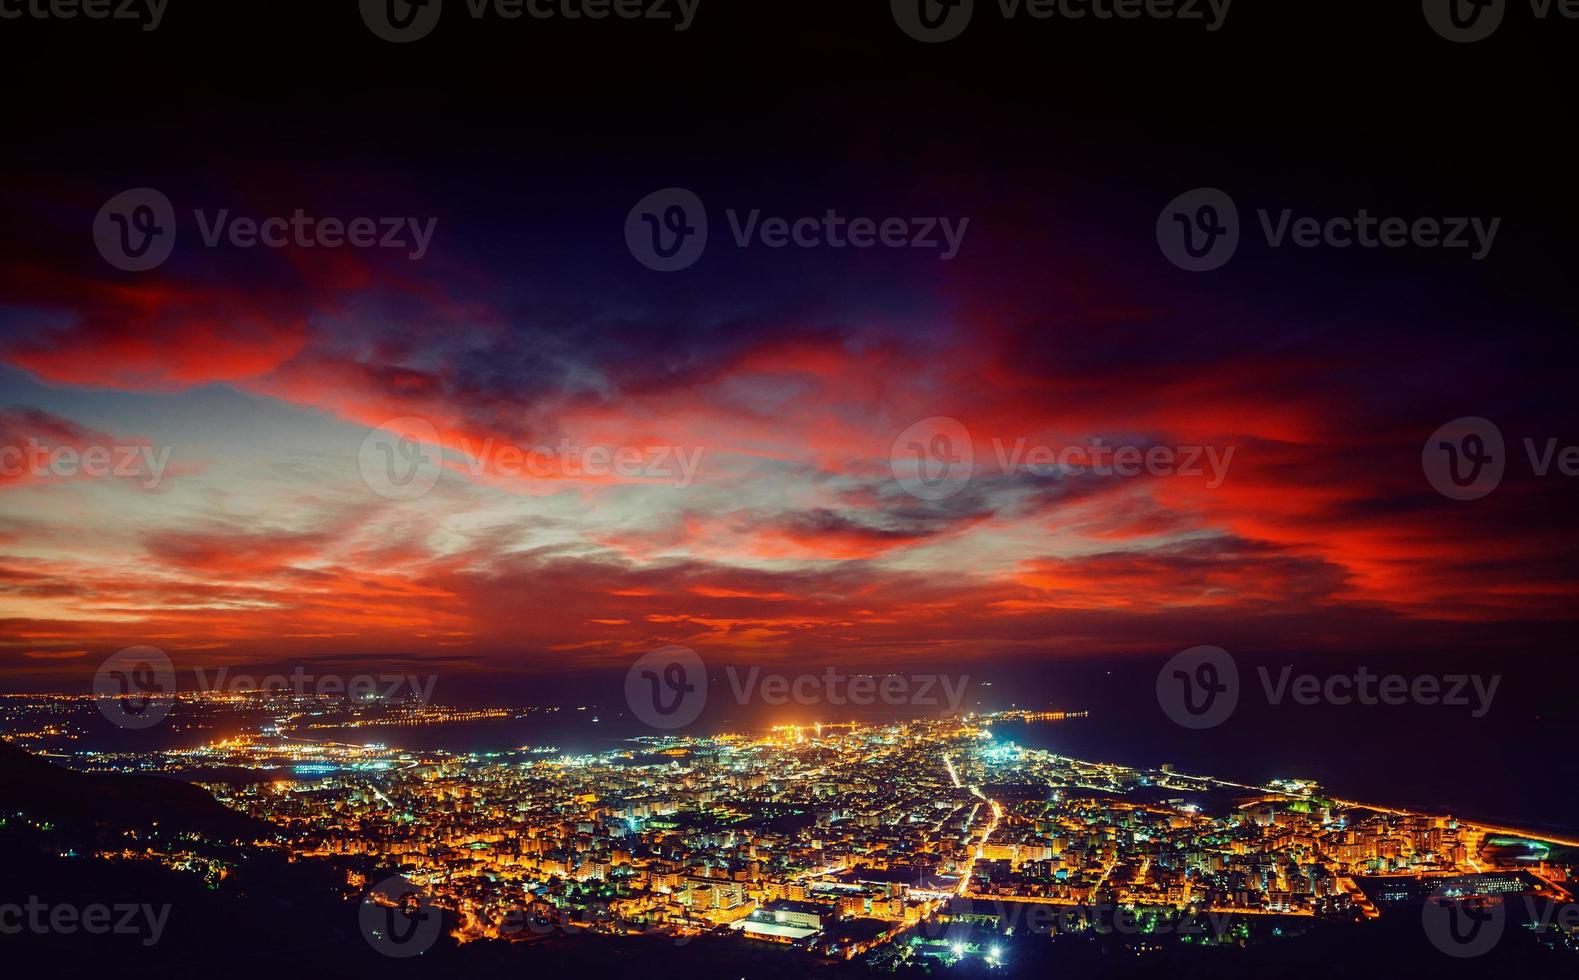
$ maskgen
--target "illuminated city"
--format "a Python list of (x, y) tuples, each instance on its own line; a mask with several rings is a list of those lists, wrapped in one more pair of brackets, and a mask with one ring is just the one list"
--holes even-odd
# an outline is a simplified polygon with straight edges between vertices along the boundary
[[(221, 803), (271, 829), (250, 845), (335, 869), (346, 901), (400, 902), (368, 877), (381, 868), (443, 914), (453, 942), (534, 943), (569, 934), (769, 944), (806, 961), (846, 961), (879, 971), (962, 963), (1004, 968), (1030, 935), (1053, 943), (1104, 933), (1134, 956), (1158, 949), (1167, 935), (1185, 943), (1237, 947), (1301, 935), (1317, 922), (1362, 927), (1399, 903), (1451, 888), (1552, 905), (1572, 903), (1570, 875), (1579, 843), (1331, 797), (1307, 780), (1281, 779), (1257, 787), (1164, 768), (1138, 769), (1023, 747), (1015, 740), (1032, 727), (1080, 723), (1086, 712), (1012, 711), (875, 724), (784, 725), (763, 732), (709, 736), (639, 736), (603, 753), (569, 754), (547, 744), (481, 753), (411, 750), (395, 744), (346, 742), (363, 726), (443, 725), (530, 715), (547, 709), (450, 710), (442, 706), (258, 694), (182, 696), (186, 713), (220, 724), (255, 718), (255, 729), (162, 751), (50, 751), (77, 741), (72, 720), (93, 709), (92, 698), (12, 696), (1, 700), (7, 738), (82, 772), (161, 774), (195, 780)], [(101, 860), (151, 862), (219, 884), (234, 864), (201, 848), (125, 845), (93, 856)], [(1542, 941), (1579, 954), (1579, 934), (1560, 927)], [(208, 782), (205, 772), (251, 774)]]

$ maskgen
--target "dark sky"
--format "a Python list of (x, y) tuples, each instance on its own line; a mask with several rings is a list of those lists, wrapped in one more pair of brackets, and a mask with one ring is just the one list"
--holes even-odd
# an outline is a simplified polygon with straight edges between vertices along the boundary
[[(0, 22), (10, 108), (0, 208), (0, 446), (107, 450), (133, 470), (96, 478), (43, 465), (0, 476), (0, 664), (21, 679), (85, 671), (118, 646), (155, 643), (181, 663), (251, 663), (387, 654), (474, 672), (616, 664), (662, 643), (683, 643), (726, 661), (840, 657), (856, 664), (1166, 652), (1202, 643), (1273, 653), (1447, 650), (1519, 660), (1570, 657), (1575, 585), (1574, 477), (1537, 473), (1523, 446), (1575, 445), (1570, 61), (1579, 26), (1514, 4), (1489, 40), (1456, 45), (1433, 33), (1416, 4), (1237, 2), (1218, 30), (1172, 21), (1034, 20), (983, 2), (958, 40), (924, 45), (901, 33), (886, 3), (703, 2), (692, 25), (472, 17), (452, 0), (432, 36), (403, 45), (378, 39), (350, 3), (170, 4), (158, 26), (24, 19)], [(1357, 217), (1481, 221), (1481, 247), (1272, 247), (1262, 222)], [(94, 245), (94, 219), (118, 193), (152, 187), (170, 201), (178, 230), (169, 260), (144, 272), (114, 267)], [(654, 272), (634, 255), (625, 231), (649, 193), (684, 187), (706, 205), (709, 244), (690, 268)], [(1158, 246), (1173, 201), (1197, 188), (1218, 188), (1238, 207), (1239, 249), (1221, 269), (1188, 272)], [(1504, 440), (1502, 483), (1474, 501), (1438, 493), (1421, 458), (1441, 425), (1487, 418)], [(295, 214), (396, 226), (400, 247), (205, 245), (206, 225)], [(737, 246), (732, 231), (751, 216), (903, 220), (905, 247)], [(961, 430), (975, 460), (971, 479), (945, 496), (915, 489), (906, 454)], [(441, 458), (433, 490), (411, 500), (376, 485), (379, 430)], [(1161, 452), (1169, 462), (1129, 477), (1101, 471), (1094, 446)], [(586, 473), (596, 448), (629, 451), (634, 472)], [(1065, 460), (1038, 470), (1016, 445)]]

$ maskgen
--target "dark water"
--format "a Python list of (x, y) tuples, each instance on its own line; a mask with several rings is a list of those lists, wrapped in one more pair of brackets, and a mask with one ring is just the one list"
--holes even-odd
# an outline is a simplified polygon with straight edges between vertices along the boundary
[(624, 747), (634, 747), (631, 738), (655, 733), (631, 719), (616, 716), (606, 719), (576, 712), (560, 712), (544, 716), (535, 715), (520, 719), (486, 719), (430, 726), (369, 726), (338, 731), (322, 730), (306, 734), (361, 744), (376, 742), (391, 746), (416, 750), (440, 750), (458, 753), (500, 752), (526, 748), (557, 749), (567, 755), (595, 754)]
[[(1476, 718), (1473, 706), (1423, 705), (1302, 704), (1271, 701), (1255, 661), (1241, 657), (1241, 697), (1233, 716), (1216, 728), (1192, 732), (1173, 723), (1157, 706), (1155, 662), (1093, 670), (1067, 681), (1069, 707), (1089, 708), (1089, 720), (999, 726), (999, 738), (1078, 757), (1153, 768), (1169, 762), (1182, 770), (1258, 785), (1279, 777), (1316, 779), (1331, 794), (1360, 801), (1403, 806), (1535, 830), (1579, 834), (1579, 758), (1573, 750), (1579, 736), (1572, 685), (1558, 681), (1546, 668), (1496, 670), (1501, 679), (1489, 709)], [(1399, 664), (1396, 669), (1449, 673), (1462, 669), (1449, 663)], [(1323, 677), (1354, 665), (1327, 662), (1294, 666)], [(1267, 662), (1274, 678), (1283, 662)]]
[[(1315, 779), (1332, 795), (1570, 835), (1579, 834), (1579, 698), (1579, 670), (1563, 668), (1564, 659), (1510, 659), (1501, 663), (1444, 658), (1261, 659), (1237, 653), (1242, 681), (1238, 708), (1224, 724), (1201, 732), (1181, 728), (1158, 707), (1156, 680), (1163, 659), (1131, 658), (1115, 661), (971, 666), (967, 710), (984, 711), (1012, 707), (1089, 712), (1089, 719), (999, 726), (999, 737), (1080, 758), (1147, 767), (1170, 763), (1183, 770), (1257, 785), (1279, 777)], [(560, 702), (562, 710), (436, 726), (323, 729), (298, 733), (335, 740), (414, 749), (481, 752), (550, 747), (569, 754), (595, 753), (629, 745), (630, 737), (664, 735), (642, 725), (623, 704), (623, 677), (562, 677), (552, 691), (540, 680), (515, 690), (506, 680), (480, 684), (475, 692), (447, 682), (438, 700), (470, 706)], [(1495, 698), (1478, 716), (1473, 706), (1273, 703), (1258, 671), (1274, 676), (1286, 665), (1322, 677), (1364, 666), (1374, 673), (1449, 674), (1469, 671), (1499, 678)], [(758, 731), (777, 723), (860, 721), (872, 723), (930, 713), (905, 707), (862, 710), (832, 705), (767, 706), (738, 703), (722, 679), (714, 679), (703, 716), (685, 734)], [(199, 745), (267, 718), (176, 710), (165, 723), (147, 732), (115, 731), (89, 708), (83, 737), (59, 748), (156, 749)]]

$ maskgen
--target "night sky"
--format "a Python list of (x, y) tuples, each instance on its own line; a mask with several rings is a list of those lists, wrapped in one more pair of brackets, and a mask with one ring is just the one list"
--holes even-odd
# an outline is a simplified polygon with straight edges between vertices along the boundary
[[(722, 661), (870, 666), (1167, 654), (1202, 642), (1264, 653), (1483, 656), (1510, 669), (1571, 659), (1577, 583), (1575, 477), (1535, 474), (1522, 443), (1574, 445), (1573, 182), (1560, 62), (1579, 40), (1579, 25), (1533, 23), (1520, 7), (1492, 40), (1458, 46), (1431, 35), (1414, 4), (1381, 19), (1364, 4), (1236, 8), (1217, 33), (1175, 24), (1001, 24), (993, 3), (960, 41), (924, 46), (902, 35), (881, 3), (787, 6), (778, 25), (703, 5), (687, 33), (645, 24), (477, 24), (449, 11), (434, 36), (406, 46), (379, 41), (345, 4), (273, 5), (250, 20), (172, 3), (160, 28), (144, 35), (116, 24), (1, 23), (11, 97), (0, 210), (0, 445), (169, 449), (160, 480), (21, 472), (0, 477), (0, 672), (23, 685), (79, 680), (118, 647), (153, 643), (182, 665), (273, 664), (386, 657), (474, 675), (615, 666), (670, 642)], [(1362, 207), (1374, 215), (1502, 218), (1491, 250), (1269, 247), (1256, 213), (1351, 217)], [(924, 248), (736, 247), (727, 213), (969, 219), (955, 257)], [(205, 246), (196, 217), (233, 216), (410, 217), (434, 229), (421, 259), (399, 249)], [(997, 452), (1026, 446), (1208, 447), (1233, 454), (1219, 482), (1205, 476), (1004, 470)], [(1243, 240), (1225, 268), (1194, 274), (1169, 263), (1155, 236), (1164, 205), (1194, 187), (1221, 187), (1239, 206)], [(700, 450), (693, 478), (537, 472), (467, 458), (486, 444)], [(179, 231), (170, 259), (151, 271), (123, 272), (101, 258), (90, 230), (106, 200), (144, 186), (172, 201)], [(1507, 473), (1494, 493), (1466, 502), (1437, 493), (1421, 467), (1436, 428), (1464, 416), (1492, 419), (1507, 442)], [(627, 248), (626, 217), (644, 196), (677, 186), (706, 202), (710, 242), (695, 265), (673, 273), (649, 270)], [(443, 468), (431, 493), (395, 501), (370, 489), (358, 456), (372, 427), (414, 417), (432, 426)], [(891, 465), (896, 438), (938, 416), (963, 424), (976, 462), (971, 482), (943, 500), (910, 494)]]

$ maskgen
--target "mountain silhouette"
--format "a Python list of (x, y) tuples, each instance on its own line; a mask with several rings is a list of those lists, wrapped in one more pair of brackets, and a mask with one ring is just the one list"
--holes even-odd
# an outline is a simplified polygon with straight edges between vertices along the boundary
[(79, 773), (33, 755), (9, 743), (0, 740), (0, 812), (21, 814), (35, 822), (46, 822), (67, 833), (93, 833), (97, 838), (132, 831), (162, 837), (197, 835), (209, 841), (246, 842), (273, 834), (268, 826), (223, 806), (202, 788), (173, 778), (139, 774)]

